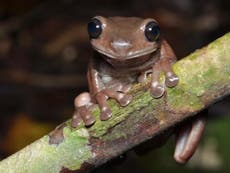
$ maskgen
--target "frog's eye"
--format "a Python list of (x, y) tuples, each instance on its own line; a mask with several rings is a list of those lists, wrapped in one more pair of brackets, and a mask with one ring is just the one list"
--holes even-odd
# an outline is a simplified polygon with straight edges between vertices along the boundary
[(152, 21), (146, 24), (144, 34), (145, 32), (145, 37), (146, 37), (148, 41), (152, 42), (157, 40), (159, 38), (160, 34), (160, 28), (158, 24), (156, 22)]
[(90, 22), (89, 22), (87, 27), (89, 36), (91, 37), (89, 38), (94, 38), (94, 39), (99, 37), (102, 32), (102, 25), (101, 21), (95, 18), (93, 18), (93, 20), (92, 18)]

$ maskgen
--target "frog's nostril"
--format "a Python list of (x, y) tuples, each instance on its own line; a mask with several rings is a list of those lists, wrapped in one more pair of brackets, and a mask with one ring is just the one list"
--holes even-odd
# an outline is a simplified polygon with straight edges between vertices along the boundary
[(111, 46), (116, 50), (126, 50), (132, 47), (132, 44), (130, 42), (122, 40), (116, 40), (111, 42)]

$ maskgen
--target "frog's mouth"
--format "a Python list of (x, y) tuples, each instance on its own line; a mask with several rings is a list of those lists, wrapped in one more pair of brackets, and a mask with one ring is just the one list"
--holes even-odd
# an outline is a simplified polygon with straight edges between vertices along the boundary
[(117, 68), (127, 69), (127, 66), (129, 69), (133, 69), (145, 67), (146, 68), (152, 66), (152, 64), (159, 58), (156, 55), (159, 49), (151, 49), (151, 50), (140, 52), (131, 55), (121, 56), (116, 56), (107, 52), (97, 50), (97, 52), (101, 55), (103, 59), (105, 59), (108, 63)]
[(95, 50), (101, 54), (107, 59), (114, 59), (112, 60), (118, 61), (120, 62), (129, 60), (134, 59), (142, 59), (142, 57), (146, 57), (147, 55), (151, 55), (152, 53), (157, 51), (157, 48), (153, 48), (143, 49), (144, 50), (133, 52), (135, 51), (122, 52), (122, 51), (118, 53), (117, 51), (116, 53), (112, 51), (105, 51), (96, 47), (94, 47)]

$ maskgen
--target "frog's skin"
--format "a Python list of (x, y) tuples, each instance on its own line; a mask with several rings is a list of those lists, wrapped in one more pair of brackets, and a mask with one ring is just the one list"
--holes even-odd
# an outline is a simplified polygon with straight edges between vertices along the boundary
[[(90, 60), (87, 74), (90, 93), (83, 93), (76, 97), (75, 102), (76, 110), (72, 119), (72, 126), (75, 127), (79, 125), (82, 119), (86, 126), (92, 125), (95, 121), (95, 118), (91, 115), (90, 110), (97, 103), (101, 111), (100, 120), (107, 120), (112, 116), (112, 112), (107, 103), (108, 98), (114, 98), (122, 107), (127, 105), (132, 101), (132, 96), (127, 93), (130, 89), (132, 83), (137, 82), (144, 82), (148, 75), (151, 74), (152, 78), (150, 89), (151, 95), (155, 98), (161, 97), (165, 91), (165, 87), (175, 87), (178, 83), (179, 79), (173, 71), (172, 69), (172, 65), (176, 60), (176, 56), (166, 40), (162, 39), (160, 36), (160, 31), (158, 23), (153, 19), (145, 19), (133, 17), (112, 17), (106, 18), (101, 16), (97, 16), (92, 18), (88, 25), (88, 32), (90, 37), (90, 41), (94, 51), (94, 55)], [(195, 150), (200, 137), (203, 130), (203, 128), (185, 128), (178, 136), (178, 141), (174, 157), (178, 162), (185, 163)], [(165, 73), (165, 81), (161, 83), (160, 78), (161, 73)], [(194, 127), (201, 122), (199, 120), (192, 126)], [(192, 129), (196, 130), (195, 141), (194, 138), (194, 134)], [(193, 135), (192, 139), (188, 136), (192, 134)]]

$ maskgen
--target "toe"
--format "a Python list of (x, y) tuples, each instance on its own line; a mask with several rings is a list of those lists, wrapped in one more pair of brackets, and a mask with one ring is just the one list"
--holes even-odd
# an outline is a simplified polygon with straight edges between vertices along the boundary
[(133, 97), (131, 96), (133, 95), (126, 94), (128, 95), (124, 95), (119, 101), (120, 105), (123, 106), (127, 106), (131, 101)]
[(81, 116), (79, 114), (75, 113), (71, 120), (71, 127), (75, 128), (80, 125), (80, 124), (82, 120)]
[(85, 126), (90, 126), (94, 124), (95, 122), (95, 117), (89, 114), (85, 116), (84, 119)]
[(107, 120), (112, 117), (112, 112), (108, 107), (104, 107), (101, 111), (100, 119), (103, 121)]
[(165, 90), (164, 86), (159, 84), (158, 82), (154, 82), (151, 87), (150, 90), (151, 95), (155, 98), (159, 98), (160, 97), (164, 94)]
[(173, 87), (177, 85), (179, 81), (179, 79), (174, 73), (170, 72), (169, 71), (166, 75), (166, 81), (165, 82), (166, 86), (171, 87)]

